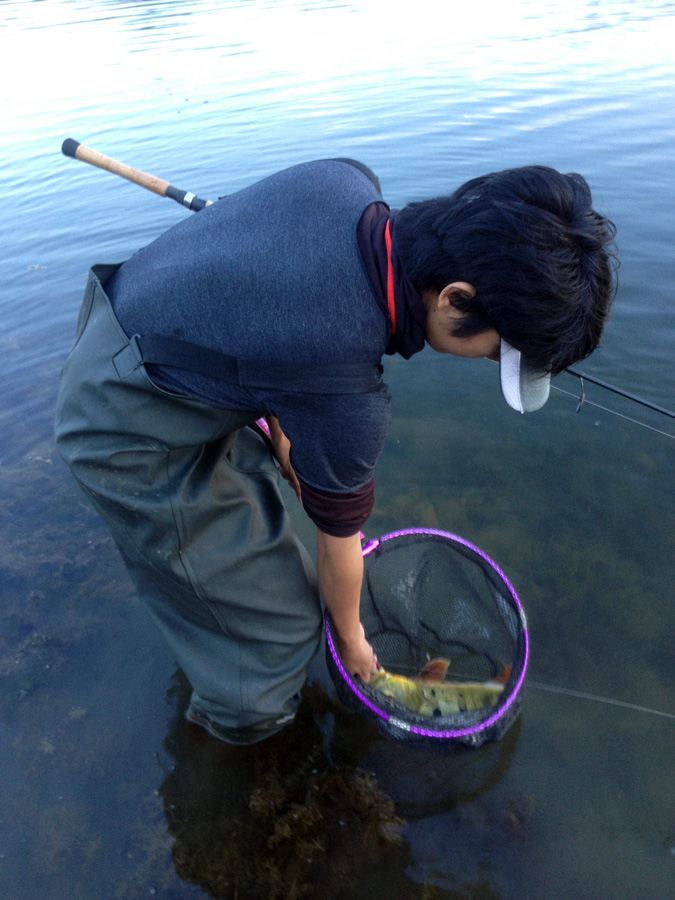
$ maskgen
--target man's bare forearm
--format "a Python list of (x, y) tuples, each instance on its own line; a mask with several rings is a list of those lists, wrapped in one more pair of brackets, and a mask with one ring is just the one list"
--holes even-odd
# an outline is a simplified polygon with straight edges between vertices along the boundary
[(334, 623), (340, 653), (351, 674), (360, 677), (364, 682), (368, 681), (375, 662), (372, 649), (365, 638), (359, 615), (360, 595), (363, 576), (363, 560), (359, 533), (349, 537), (334, 537), (317, 529), (317, 551), (319, 584), (324, 601)]

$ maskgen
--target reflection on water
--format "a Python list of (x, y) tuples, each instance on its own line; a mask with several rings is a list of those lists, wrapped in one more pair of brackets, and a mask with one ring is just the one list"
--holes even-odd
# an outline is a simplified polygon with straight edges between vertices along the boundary
[[(53, 453), (51, 423), (59, 369), (69, 346), (88, 265), (123, 259), (187, 213), (112, 176), (59, 156), (61, 141), (69, 136), (204, 196), (223, 195), (285, 165), (323, 156), (356, 156), (374, 167), (393, 206), (451, 189), (469, 177), (507, 166), (539, 161), (588, 176), (598, 208), (618, 222), (621, 286), (603, 347), (581, 368), (672, 408), (675, 256), (672, 244), (672, 88), (675, 12), (673, 2), (514, 2), (451, 11), (425, 0), (412, 12), (377, 3), (163, 2), (13, 1), (2, 3), (3, 154), (0, 181), (11, 206), (0, 224), (3, 259), (2, 402), (0, 416), (0, 895), (10, 898), (220, 897), (431, 898), (620, 897), (659, 900), (673, 892), (672, 720), (574, 697), (526, 690), (523, 717), (499, 744), (438, 756), (396, 746), (338, 706), (322, 660), (317, 661), (296, 728), (250, 752), (221, 746), (182, 721), (186, 685), (137, 599), (105, 531)], [(386, 376), (394, 397), (395, 424), (378, 472), (377, 505), (367, 536), (413, 525), (446, 528), (479, 545), (503, 567), (522, 599), (532, 628), (532, 679), (675, 714), (672, 640), (673, 429), (669, 421), (587, 385), (587, 398), (666, 433), (662, 435), (588, 404), (575, 414), (578, 384), (568, 376), (543, 413), (522, 418), (505, 409), (497, 394), (495, 366), (423, 355), (409, 363), (388, 360)], [(313, 530), (290, 499), (299, 533), (311, 544)]]

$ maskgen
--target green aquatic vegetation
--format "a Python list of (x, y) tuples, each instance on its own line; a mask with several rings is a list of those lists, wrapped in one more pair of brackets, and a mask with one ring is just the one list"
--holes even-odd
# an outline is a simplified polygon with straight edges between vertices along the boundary
[(129, 832), (132, 839), (124, 855), (128, 862), (129, 872), (126, 876), (119, 879), (112, 896), (121, 900), (127, 900), (131, 897), (150, 896), (156, 894), (162, 897), (174, 896), (170, 891), (176, 883), (175, 873), (171, 860), (173, 841), (168, 832), (167, 824), (156, 796), (151, 796), (143, 806), (145, 816), (130, 825)]
[(9, 710), (36, 697), (61, 668), (74, 646), (86, 639), (93, 625), (101, 620), (101, 607), (87, 612), (81, 601), (86, 595), (105, 596), (100, 571), (92, 564), (102, 550), (112, 553), (110, 542), (92, 511), (84, 505), (76, 488), (70, 483), (63, 468), (41, 458), (30, 458), (21, 465), (0, 468), (0, 579), (3, 585), (3, 602), (0, 608), (0, 698), (5, 709)]
[(88, 818), (80, 804), (61, 803), (57, 806), (43, 810), (36, 826), (38, 830), (36, 836), (38, 846), (42, 847), (41, 858), (46, 871), (54, 875), (84, 865), (101, 853), (101, 838), (92, 832)]

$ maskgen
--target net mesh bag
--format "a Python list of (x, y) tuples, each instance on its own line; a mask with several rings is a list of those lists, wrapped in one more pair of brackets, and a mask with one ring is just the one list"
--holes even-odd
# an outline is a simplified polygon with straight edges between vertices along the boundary
[(520, 709), (519, 692), (524, 679), (528, 653), (526, 618), (518, 597), (504, 574), (487, 555), (466, 540), (446, 532), (428, 529), (411, 529), (390, 534), (364, 545), (364, 578), (361, 599), (361, 622), (380, 664), (388, 673), (413, 681), (412, 696), (418, 698), (419, 674), (431, 660), (445, 660), (450, 664), (441, 684), (424, 684), (424, 708), (392, 689), (392, 696), (349, 675), (340, 657), (330, 616), (326, 614), (326, 653), (328, 666), (339, 697), (345, 705), (374, 722), (385, 736), (401, 741), (440, 745), (444, 742), (459, 742), (476, 747), (486, 740), (499, 740), (516, 718)]

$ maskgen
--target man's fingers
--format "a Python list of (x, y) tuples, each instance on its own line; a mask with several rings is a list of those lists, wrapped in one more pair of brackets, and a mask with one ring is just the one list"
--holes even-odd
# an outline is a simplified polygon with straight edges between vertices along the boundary
[(292, 469), (288, 470), (280, 464), (277, 468), (279, 473), (289, 484), (293, 489), (299, 501), (302, 502), (300, 482)]

